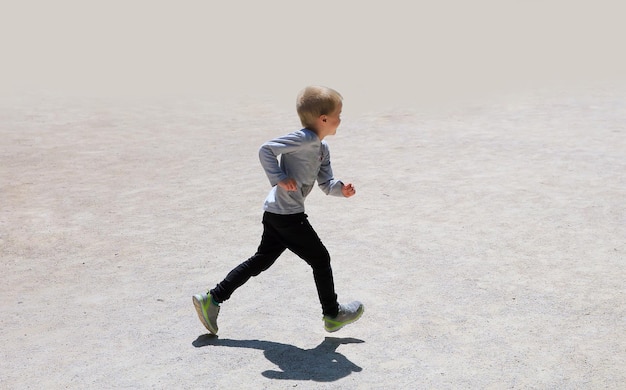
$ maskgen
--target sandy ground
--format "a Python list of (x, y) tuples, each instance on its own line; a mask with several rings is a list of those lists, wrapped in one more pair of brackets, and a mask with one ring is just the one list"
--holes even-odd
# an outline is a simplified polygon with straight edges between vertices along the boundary
[(0, 242), (2, 258), (0, 324), (0, 388), (211, 388), (476, 389), (480, 388), (619, 389), (626, 387), (626, 208), (626, 94), (613, 88), (597, 88), (526, 93), (434, 112), (402, 109), (346, 115), (337, 135), (329, 139), (336, 177), (354, 182), (358, 192), (352, 199), (327, 198), (317, 189), (307, 201), (309, 217), (332, 254), (339, 300), (362, 299), (367, 309), (360, 321), (332, 335), (324, 332), (310, 269), (297, 257), (286, 253), (270, 270), (246, 284), (221, 309), (219, 338), (209, 337), (196, 317), (190, 296), (211, 287), (256, 249), (260, 235), (261, 204), (269, 188), (256, 156), (261, 142), (299, 127), (292, 109), (250, 97), (232, 101), (188, 99), (124, 100), (32, 95), (3, 99), (0, 114)]

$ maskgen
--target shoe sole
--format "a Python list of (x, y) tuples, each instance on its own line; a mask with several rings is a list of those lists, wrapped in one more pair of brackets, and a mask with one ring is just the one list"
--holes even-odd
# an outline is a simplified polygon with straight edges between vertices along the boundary
[(338, 327), (329, 329), (325, 326), (325, 330), (330, 333), (336, 332), (337, 331), (341, 329), (347, 325), (351, 324), (357, 321), (361, 317), (364, 312), (364, 306), (362, 306), (360, 311), (357, 316), (353, 319), (349, 321), (345, 322), (339, 326)]
[(194, 305), (199, 318), (202, 323), (208, 331), (212, 334), (217, 335), (217, 329), (213, 329), (205, 318), (204, 315), (201, 300), (196, 297), (198, 296), (193, 296), (192, 299)]

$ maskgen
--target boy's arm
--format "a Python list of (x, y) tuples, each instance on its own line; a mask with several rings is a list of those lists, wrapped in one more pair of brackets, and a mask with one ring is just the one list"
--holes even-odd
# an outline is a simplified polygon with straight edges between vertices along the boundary
[(346, 196), (342, 190), (344, 186), (343, 182), (339, 180), (334, 178), (330, 161), (330, 153), (327, 147), (323, 154), (323, 158), (319, 173), (317, 178), (318, 184), (324, 193), (328, 195), (339, 196)]
[(261, 146), (259, 150), (259, 158), (262, 166), (272, 186), (278, 185), (279, 183), (287, 180), (288, 176), (281, 170), (278, 160), (278, 156), (282, 154), (286, 154), (297, 149), (302, 144), (303, 140), (299, 137), (297, 133), (293, 133), (268, 141)]

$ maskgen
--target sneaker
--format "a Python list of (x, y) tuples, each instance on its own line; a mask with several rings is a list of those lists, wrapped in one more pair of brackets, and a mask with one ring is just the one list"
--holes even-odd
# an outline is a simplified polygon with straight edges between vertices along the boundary
[(220, 310), (220, 306), (213, 303), (212, 298), (210, 294), (195, 294), (192, 299), (199, 318), (200, 320), (209, 332), (216, 335), (218, 331), (217, 318)]
[(357, 301), (354, 301), (348, 304), (339, 304), (339, 312), (337, 316), (333, 318), (326, 316), (323, 317), (325, 330), (329, 332), (333, 332), (337, 331), (343, 327), (358, 320), (364, 312), (364, 307), (362, 303)]

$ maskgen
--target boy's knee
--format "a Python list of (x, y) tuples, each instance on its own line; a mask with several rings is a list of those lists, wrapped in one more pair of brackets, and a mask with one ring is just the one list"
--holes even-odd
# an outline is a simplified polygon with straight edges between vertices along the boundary
[(330, 256), (327, 251), (326, 253), (322, 253), (318, 256), (307, 259), (307, 263), (314, 269), (326, 269), (330, 268), (330, 264), (331, 260)]
[(248, 267), (249, 273), (252, 276), (257, 276), (268, 269), (272, 266), (276, 259), (271, 258), (265, 256), (255, 255), (246, 262), (246, 266)]

